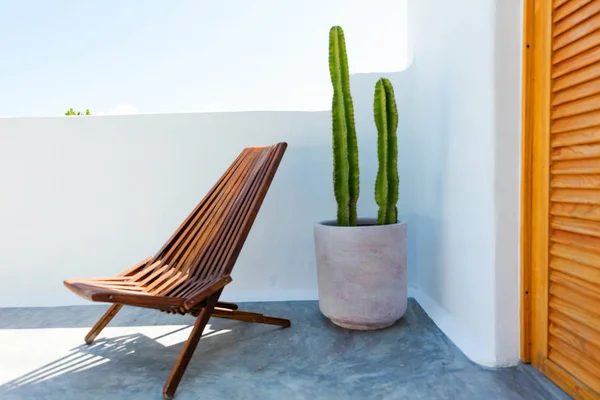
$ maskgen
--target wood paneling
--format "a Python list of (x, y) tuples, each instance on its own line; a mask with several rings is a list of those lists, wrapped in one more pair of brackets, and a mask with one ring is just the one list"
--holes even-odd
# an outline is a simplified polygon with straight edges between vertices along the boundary
[(555, 93), (552, 100), (552, 105), (555, 106), (566, 103), (572, 101), (578, 100), (594, 94), (600, 93), (600, 79), (596, 79), (589, 81), (582, 84), (573, 86), (568, 89), (563, 90)]
[(600, 238), (582, 234), (568, 232), (563, 230), (556, 229), (551, 232), (550, 238), (554, 242), (572, 245), (585, 249), (598, 252), (600, 248)]
[[(586, 97), (556, 106), (553, 109), (552, 114), (552, 118), (556, 119), (573, 116), (586, 113), (590, 111), (598, 110), (600, 107), (600, 93), (592, 96)], [(600, 48), (598, 48), (598, 53), (600, 57), (600, 49)], [(598, 60), (600, 60), (599, 56)]]
[(597, 349), (600, 349), (600, 333), (586, 325), (576, 321), (571, 318), (570, 317), (555, 310), (550, 310), (550, 319), (551, 323), (550, 332), (556, 336), (566, 335), (567, 333), (559, 333), (558, 328), (568, 332), (569, 336), (575, 338), (579, 338), (579, 340), (584, 342), (573, 347), (579, 346), (582, 348), (591, 347), (597, 355)]
[[(560, 366), (550, 360), (546, 359), (540, 367), (539, 367), (542, 372), (556, 383), (575, 399), (578, 400), (598, 400), (597, 394), (590, 388)], [(571, 365), (575, 363), (567, 358), (562, 359), (563, 365)], [(559, 354), (555, 355), (555, 358), (561, 358), (560, 352)]]
[(588, 175), (582, 174), (580, 175), (556, 175), (552, 177), (551, 182), (551, 186), (554, 188), (575, 188), (600, 189), (600, 174), (596, 175)]
[(554, 189), (551, 193), (551, 201), (554, 202), (572, 203), (581, 204), (600, 205), (600, 190), (584, 189)]
[(599, 322), (596, 326), (588, 324), (586, 320), (586, 325), (594, 329), (600, 330), (600, 301), (594, 296), (594, 292), (584, 288), (585, 287), (571, 285), (567, 286), (551, 281), (550, 286), (550, 294), (552, 295), (551, 299), (555, 297), (561, 299), (575, 307), (589, 314), (592, 319)]
[(600, 77), (600, 70), (594, 65), (590, 65), (583, 68), (569, 73), (554, 80), (552, 88), (552, 92), (557, 92), (578, 85), (582, 83), (587, 82)]
[(560, 203), (554, 202), (551, 207), (550, 213), (554, 216), (571, 217), (569, 218), (582, 219), (592, 221), (600, 221), (600, 207), (598, 206), (583, 205), (579, 204)]
[[(597, 53), (594, 48), (600, 44), (600, 31), (594, 31), (588, 36), (579, 38), (579, 39), (553, 52), (552, 60), (553, 64), (559, 64), (553, 66), (552, 77), (555, 78), (563, 74), (568, 71), (576, 70), (592, 63), (593, 58), (597, 59)], [(570, 65), (570, 67), (565, 67), (565, 65)]]
[(525, 280), (524, 290), (532, 292), (524, 299), (523, 310), (525, 349), (524, 360), (532, 363), (574, 397), (580, 399), (600, 399), (600, 276), (600, 0), (555, 0), (551, 3), (541, 0), (527, 0), (525, 9), (526, 61), (524, 65), (523, 178), (523, 213), (522, 246), (530, 246), (522, 260)]
[[(570, 29), (561, 33), (554, 37), (553, 46), (553, 50), (557, 50), (575, 41), (580, 38), (584, 37), (589, 34), (593, 33), (600, 25), (600, 13), (598, 13), (578, 24)], [(555, 35), (557, 32), (555, 29)]]
[(589, 112), (576, 115), (569, 117), (557, 119), (552, 121), (551, 128), (551, 133), (558, 133), (571, 131), (586, 128), (595, 127), (600, 125), (600, 111), (596, 110), (596, 111)]
[(575, 218), (559, 217), (553, 217), (550, 221), (550, 227), (554, 229), (566, 231), (566, 232), (577, 233), (596, 237), (600, 238), (600, 227), (598, 223), (591, 221), (580, 220)]
[(594, 0), (569, 0), (560, 7), (555, 10), (553, 19), (554, 25), (552, 33), (555, 36), (559, 35), (587, 19), (592, 15), (600, 11), (600, 4)]
[(558, 256), (550, 258), (550, 267), (554, 270), (577, 278), (585, 282), (595, 285), (600, 277), (600, 270), (596, 267), (587, 265)]
[(600, 299), (600, 288), (597, 284), (596, 286), (593, 281), (580, 279), (577, 275), (570, 275), (571, 271), (560, 272), (552, 269), (550, 273), (550, 281), (568, 288), (575, 291), (583, 293), (586, 295), (590, 296), (596, 300)]
[(551, 169), (552, 174), (556, 175), (561, 174), (600, 174), (600, 157), (595, 159), (558, 161), (553, 162)]

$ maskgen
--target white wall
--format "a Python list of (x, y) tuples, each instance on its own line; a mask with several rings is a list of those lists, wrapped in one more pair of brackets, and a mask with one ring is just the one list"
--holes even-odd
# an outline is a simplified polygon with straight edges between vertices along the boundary
[[(243, 147), (286, 140), (290, 146), (236, 267), (232, 282), (223, 295), (232, 300), (284, 300), (317, 298), (312, 231), (313, 222), (334, 217), (335, 207), (331, 185), (330, 112), (248, 112), (107, 117), (18, 119), (0, 119), (0, 306), (56, 305), (82, 303), (60, 284), (65, 277), (111, 275), (157, 250)], [(520, 101), (520, 0), (412, 0), (408, 8), (414, 63), (406, 72), (388, 74), (396, 89), (400, 115), (399, 138), (400, 199), (399, 212), (409, 225), (408, 246), (409, 281), (419, 302), (444, 332), (474, 361), (491, 366), (514, 364), (518, 359), (518, 280)], [(376, 168), (375, 129), (372, 120), (372, 88), (379, 74), (353, 75), (353, 89), (360, 149), (361, 185), (359, 211), (364, 217), (375, 213), (372, 189)]]
[[(113, 275), (156, 251), (203, 196), (244, 146), (288, 141), (289, 147), (233, 273), (233, 283), (224, 291), (224, 298), (232, 300), (277, 300), (316, 299), (316, 276), (312, 232), (313, 222), (334, 217), (335, 207), (331, 183), (332, 171), (330, 112), (250, 112), (246, 113), (169, 114), (163, 115), (0, 119), (0, 284), (0, 307), (85, 304), (61, 285), (64, 278)], [(361, 74), (353, 77), (357, 129), (359, 133), (362, 188), (359, 209), (362, 216), (374, 216), (376, 211), (372, 188), (376, 170), (376, 132), (372, 117), (372, 90), (379, 75)], [(403, 91), (403, 74), (387, 74), (397, 86), (400, 106), (408, 101), (408, 91)], [(408, 164), (400, 162), (401, 173), (408, 173)]]
[(407, 148), (411, 153), (411, 176), (403, 191), (411, 196), (407, 220), (410, 228), (409, 264), (417, 273), (417, 299), (442, 330), (474, 361), (490, 366), (509, 365), (518, 362), (519, 336), (519, 292), (518, 288), (520, 117), (520, 62), (521, 0), (464, 0), (449, 2), (438, 0), (414, 0), (409, 3), (410, 36), (413, 41), (414, 62), (410, 70), (412, 87), (407, 136)]

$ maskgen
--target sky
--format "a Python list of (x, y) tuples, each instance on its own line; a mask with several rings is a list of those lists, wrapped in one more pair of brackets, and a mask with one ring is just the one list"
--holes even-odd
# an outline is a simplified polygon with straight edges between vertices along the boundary
[(80, 110), (90, 109), (94, 115), (152, 113), (277, 110), (311, 111), (329, 109), (331, 93), (328, 66), (328, 30), (333, 25), (341, 25), (345, 32), (351, 73), (401, 71), (408, 63), (408, 44), (406, 20), (406, 0), (110, 0), (76, 2), (61, 0), (0, 0), (0, 117), (39, 116), (61, 116), (69, 108)]

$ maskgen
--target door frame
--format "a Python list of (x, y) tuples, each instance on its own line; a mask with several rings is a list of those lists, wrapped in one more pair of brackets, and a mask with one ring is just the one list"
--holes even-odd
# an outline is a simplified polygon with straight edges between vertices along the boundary
[(552, 2), (545, 0), (524, 0), (523, 25), (522, 121), (521, 188), (521, 241), (520, 245), (521, 281), (521, 362), (532, 364), (575, 399), (596, 399), (598, 395), (547, 357), (548, 349), (548, 282), (550, 214), (550, 136), (552, 29)]
[(551, 13), (551, 7), (546, 0), (524, 0), (523, 43), (522, 114), (522, 165), (521, 188), (521, 357), (522, 362), (532, 363), (540, 369), (547, 344), (547, 323), (538, 324), (534, 321), (547, 321), (547, 283), (549, 206), (549, 182), (550, 146), (549, 142), (550, 122), (550, 101)]

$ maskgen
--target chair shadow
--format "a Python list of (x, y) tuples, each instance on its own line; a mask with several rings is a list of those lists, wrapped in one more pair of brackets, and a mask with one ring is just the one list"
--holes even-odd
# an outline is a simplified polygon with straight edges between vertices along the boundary
[[(100, 337), (91, 345), (82, 344), (70, 350), (68, 354), (10, 381), (0, 385), (0, 399), (41, 398), (124, 398), (131, 394), (137, 398), (161, 398), (161, 390), (188, 335), (186, 332), (184, 340), (172, 345), (160, 344), (160, 340), (189, 329), (189, 324), (172, 330), (158, 337), (150, 338), (139, 332), (115, 337)], [(261, 325), (249, 330), (249, 325), (239, 321), (220, 320), (212, 318), (209, 323), (210, 331), (205, 330), (186, 374), (194, 375), (204, 373), (211, 374), (214, 368), (218, 368), (222, 357), (230, 357), (240, 339), (253, 341), (276, 327)]]

